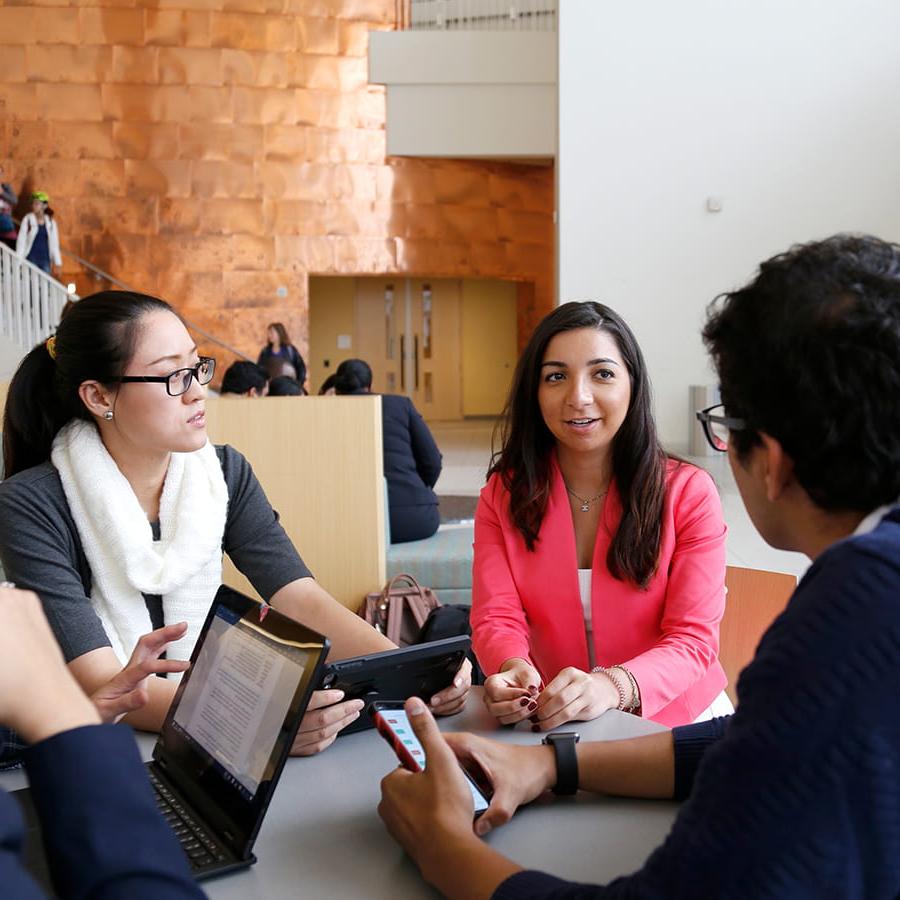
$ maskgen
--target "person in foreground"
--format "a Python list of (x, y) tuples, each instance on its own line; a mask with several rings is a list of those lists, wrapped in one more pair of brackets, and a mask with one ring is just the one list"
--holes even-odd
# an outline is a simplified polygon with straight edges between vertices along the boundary
[[(80, 299), (60, 322), (56, 336), (31, 350), (18, 369), (8, 391), (3, 430), (5, 478), (0, 487), (0, 561), (9, 579), (38, 594), (73, 674), (87, 694), (114, 676), (146, 630), (185, 620), (188, 629), (170, 648), (173, 658), (188, 659), (222, 578), (224, 551), (265, 601), (330, 638), (334, 659), (391, 649), (394, 645), (335, 599), (316, 582), (278, 520), (247, 460), (231, 446), (215, 447), (207, 440), (205, 412), (206, 387), (215, 372), (215, 360), (199, 356), (195, 342), (174, 310), (162, 300), (138, 293), (111, 291)], [(344, 699), (341, 691), (315, 691), (291, 752), (307, 756), (328, 747), (340, 730), (359, 716), (363, 702)], [(175, 679), (150, 678), (148, 703), (128, 716), (129, 725), (148, 731), (159, 731), (177, 687)], [(432, 700), (438, 712), (450, 714), (463, 705), (470, 680), (468, 661), (456, 681)]]
[(481, 842), (473, 830), (471, 799), (452, 754), (478, 763), (496, 788), (490, 808), (474, 826), (482, 834), (557, 783), (558, 772), (551, 747), (513, 747), (466, 735), (442, 737), (424, 707), (409, 701), (409, 711), (429, 761), (425, 774), (396, 771), (383, 781), (382, 818), (428, 879), (448, 896), (472, 898), (826, 898), (896, 898), (900, 893), (900, 766), (900, 721), (894, 712), (900, 687), (900, 282), (900, 247), (871, 237), (840, 236), (799, 247), (765, 262), (751, 285), (722, 298), (703, 331), (720, 379), (724, 408), (701, 413), (712, 444), (726, 451), (744, 504), (759, 533), (774, 547), (806, 553), (813, 561), (782, 614), (763, 636), (754, 659), (737, 681), (739, 703), (735, 715), (636, 739), (578, 744), (576, 778), (580, 789), (611, 794), (685, 800), (669, 835), (638, 872), (603, 887), (572, 883), (518, 866)]
[[(69, 673), (35, 594), (0, 586), (0, 723), (11, 726), (31, 743), (24, 757), (56, 893), (61, 897), (130, 898), (203, 898), (191, 875), (183, 851), (158, 809), (131, 732), (124, 727), (101, 723), (106, 718), (85, 695)], [(0, 884), (5, 897), (27, 900), (44, 896), (22, 864), (22, 820), (16, 800), (0, 791)]]
[(596, 302), (564, 303), (539, 323), (518, 362), (504, 418), (501, 449), (492, 462), (475, 515), (472, 612), (473, 648), (487, 677), (484, 696), (488, 709), (505, 725), (530, 717), (536, 730), (550, 730), (567, 721), (592, 719), (613, 707), (673, 726), (732, 712), (725, 689), (726, 677), (718, 659), (719, 624), (724, 610), (725, 530), (717, 489), (706, 471), (666, 455), (657, 439), (649, 378), (640, 348), (628, 325), (613, 310)]

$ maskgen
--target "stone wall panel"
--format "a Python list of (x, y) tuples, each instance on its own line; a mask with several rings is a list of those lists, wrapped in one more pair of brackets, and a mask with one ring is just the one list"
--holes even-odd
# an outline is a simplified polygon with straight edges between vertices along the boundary
[[(17, 189), (40, 187), (51, 193), (65, 244), (139, 290), (161, 293), (201, 327), (255, 357), (269, 321), (283, 321), (302, 350), (307, 351), (308, 275), (402, 274), (510, 279), (518, 282), (520, 338), (553, 303), (553, 169), (545, 167), (486, 162), (385, 157), (385, 89), (366, 83), (368, 30), (393, 27), (395, 0), (20, 0), (0, 6), (0, 53), (7, 64), (0, 92), (0, 157)], [(106, 286), (72, 265), (62, 274), (83, 292)]]

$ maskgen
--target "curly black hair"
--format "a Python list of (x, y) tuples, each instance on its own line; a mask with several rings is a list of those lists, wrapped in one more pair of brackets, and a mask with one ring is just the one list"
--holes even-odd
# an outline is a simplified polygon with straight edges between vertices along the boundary
[(711, 305), (703, 336), (719, 374), (722, 399), (728, 415), (744, 419), (748, 428), (732, 432), (731, 440), (739, 459), (744, 459), (763, 432), (778, 440), (793, 460), (798, 481), (820, 508), (831, 511), (869, 511), (900, 497), (900, 246), (870, 236), (841, 234), (822, 241), (799, 245), (763, 263), (755, 280), (740, 290), (719, 296)]

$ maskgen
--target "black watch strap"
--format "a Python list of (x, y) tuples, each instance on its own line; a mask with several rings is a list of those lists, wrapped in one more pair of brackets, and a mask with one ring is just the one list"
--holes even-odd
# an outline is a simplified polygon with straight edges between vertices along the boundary
[(556, 757), (557, 780), (552, 790), (558, 795), (571, 795), (577, 793), (579, 781), (576, 745), (580, 739), (580, 735), (576, 732), (559, 732), (549, 734), (544, 738), (543, 743), (552, 746)]

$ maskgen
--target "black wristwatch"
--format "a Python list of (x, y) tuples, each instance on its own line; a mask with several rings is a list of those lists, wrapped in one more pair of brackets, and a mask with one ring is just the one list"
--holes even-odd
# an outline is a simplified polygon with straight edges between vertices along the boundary
[(558, 795), (571, 795), (577, 793), (579, 781), (576, 745), (580, 739), (580, 735), (576, 732), (558, 732), (549, 734), (543, 739), (542, 743), (553, 747), (556, 759), (557, 775), (557, 780), (552, 790)]

